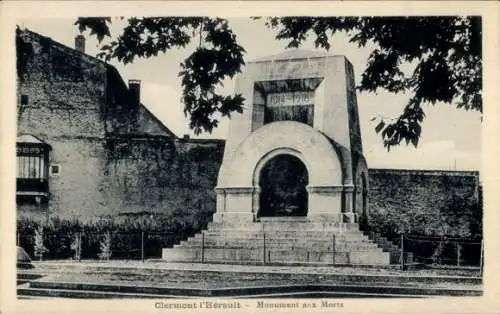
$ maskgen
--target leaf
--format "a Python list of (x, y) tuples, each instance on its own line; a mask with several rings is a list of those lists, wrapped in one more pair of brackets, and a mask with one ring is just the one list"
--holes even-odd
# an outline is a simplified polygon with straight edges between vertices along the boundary
[[(482, 59), (481, 55), (482, 37), (482, 17), (474, 16), (465, 17), (447, 16), (367, 17), (355, 18), (343, 17), (312, 17), (308, 18), (288, 17), (274, 17), (266, 19), (266, 26), (276, 31), (275, 39), (287, 41), (289, 46), (298, 46), (309, 36), (315, 36), (315, 45), (329, 50), (325, 43), (338, 31), (346, 32), (350, 42), (357, 43), (359, 47), (365, 47), (369, 42), (373, 44), (366, 68), (362, 74), (359, 90), (373, 92), (381, 88), (393, 93), (407, 92), (411, 97), (411, 101), (419, 107), (423, 103), (437, 104), (438, 102), (455, 103), (458, 108), (482, 111)], [(385, 147), (399, 144), (402, 139), (415, 145), (422, 132), (401, 127), (390, 129), (382, 134)], [(406, 120), (408, 124), (414, 126), (422, 122), (425, 114), (416, 112), (404, 112), (400, 115), (401, 122), (406, 119), (405, 115), (412, 118)], [(403, 63), (416, 63), (415, 71), (407, 76), (402, 69)], [(383, 127), (379, 125), (375, 130), (378, 134)]]
[(376, 133), (378, 133), (384, 128), (385, 124), (385, 123), (382, 119), (377, 125), (375, 128)]
[[(387, 125), (379, 123), (374, 130), (381, 134), (386, 148), (399, 144), (403, 140), (416, 146), (421, 132), (417, 127), (425, 117), (421, 109), (423, 103), (437, 104), (441, 102), (452, 103), (458, 108), (482, 111), (482, 21), (480, 16), (440, 16), (314, 17), (286, 16), (265, 18), (265, 25), (274, 32), (276, 39), (285, 41), (287, 47), (300, 47), (308, 38), (312, 38), (316, 47), (329, 50), (333, 36), (338, 32), (344, 32), (351, 43), (372, 49), (366, 67), (361, 75), (360, 91), (376, 92), (380, 88), (393, 93), (409, 93), (410, 101), (394, 124)], [(162, 17), (128, 18), (122, 31), (110, 44), (102, 46), (99, 56), (107, 61), (114, 59), (125, 64), (132, 63), (138, 58), (150, 58), (174, 48), (186, 48), (194, 38), (199, 45), (183, 63), (179, 75), (182, 82), (184, 111), (190, 118), (190, 127), (197, 133), (204, 131), (211, 132), (218, 122), (212, 116), (217, 113), (228, 116), (233, 112), (242, 110), (242, 101), (235, 98), (227, 99), (215, 92), (225, 79), (232, 78), (240, 72), (245, 63), (243, 59), (245, 51), (238, 41), (227, 20), (219, 17)], [(87, 30), (101, 42), (106, 37), (110, 37), (109, 25), (112, 20), (108, 17), (79, 17), (75, 23), (81, 33)], [(413, 73), (406, 73), (403, 69), (408, 62), (416, 65)], [(254, 21), (259, 18), (253, 17), (249, 21)]]

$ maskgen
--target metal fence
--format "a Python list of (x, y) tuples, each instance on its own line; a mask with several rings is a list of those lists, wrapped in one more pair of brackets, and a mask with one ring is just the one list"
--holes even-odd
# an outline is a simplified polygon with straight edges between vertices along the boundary
[(411, 235), (404, 235), (403, 250), (412, 253), (415, 261), (426, 264), (458, 266), (474, 266), (482, 268), (483, 258), (483, 243), (482, 239), (452, 238), (448, 238), (444, 237), (440, 238), (427, 237)]
[[(170, 248), (187, 238), (187, 235), (170, 232), (88, 232), (81, 231), (69, 233), (53, 233), (45, 232), (40, 235), (38, 241), (35, 234), (29, 234), (17, 233), (17, 245), (23, 247), (30, 256), (42, 259), (99, 259), (105, 245), (106, 234), (109, 234), (109, 245), (107, 249), (111, 252), (110, 259), (120, 259), (143, 260), (149, 258), (160, 258), (162, 248)], [(436, 238), (405, 234), (390, 241), (399, 249), (402, 258), (408, 251), (413, 255), (413, 261), (418, 263), (448, 266), (469, 266), (483, 268), (483, 239), (471, 239), (444, 237)], [(336, 264), (336, 260), (343, 260), (342, 264), (349, 264), (349, 255), (347, 251), (340, 251), (336, 242), (336, 238), (334, 234), (323, 249), (323, 253), (332, 254), (332, 264)], [(263, 233), (261, 238), (255, 239), (262, 249), (260, 262), (267, 263), (271, 262), (271, 252), (276, 247), (270, 248), (274, 235)], [(225, 248), (224, 245), (207, 244), (204, 231), (200, 234), (201, 262), (205, 262), (205, 249)], [(41, 255), (35, 253), (37, 244), (42, 243), (47, 250)], [(303, 262), (309, 262), (312, 251), (307, 253), (307, 257)], [(400, 261), (404, 270), (405, 259), (401, 258)], [(372, 239), (380, 239), (380, 236), (371, 235)]]
[[(35, 254), (37, 243), (36, 234), (24, 234), (18, 231), (17, 236), (17, 245), (23, 247), (31, 257), (41, 259), (99, 259), (107, 232), (85, 232), (63, 233), (52, 233), (46, 232), (42, 233), (38, 242), (43, 244), (46, 249), (42, 255)], [(185, 237), (177, 233), (163, 232), (165, 233), (141, 231), (143, 232), (109, 232), (110, 241), (110, 247), (108, 248), (111, 253), (110, 258), (115, 259), (122, 259), (143, 260), (147, 258), (154, 258), (161, 257), (161, 252), (162, 248), (172, 247), (173, 245), (178, 243)]]

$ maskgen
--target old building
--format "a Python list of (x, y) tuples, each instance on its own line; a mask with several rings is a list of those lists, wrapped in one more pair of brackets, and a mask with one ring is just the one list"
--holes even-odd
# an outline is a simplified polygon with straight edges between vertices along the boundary
[(109, 208), (115, 198), (110, 189), (114, 180), (109, 177), (107, 146), (112, 142), (134, 139), (145, 141), (154, 138), (159, 141), (167, 139), (175, 139), (175, 135), (140, 103), (140, 81), (131, 80), (127, 86), (115, 68), (84, 53), (85, 41), (82, 35), (75, 38), (75, 49), (64, 46), (48, 38), (28, 30), (17, 30), (18, 74), (18, 122), (17, 157), (18, 165), (17, 192), (18, 208), (20, 213), (28, 212), (33, 215), (56, 213), (79, 216), (93, 215), (105, 212), (102, 208)]

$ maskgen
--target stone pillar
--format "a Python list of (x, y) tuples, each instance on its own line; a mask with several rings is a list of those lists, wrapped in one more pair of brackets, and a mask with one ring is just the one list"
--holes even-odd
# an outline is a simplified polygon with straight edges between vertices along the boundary
[(308, 219), (312, 221), (338, 222), (342, 221), (342, 216), (341, 203), (343, 186), (308, 186), (306, 189), (308, 193)]
[(223, 218), (226, 206), (226, 196), (225, 189), (219, 188), (215, 188), (216, 196), (216, 212), (213, 216), (213, 222), (216, 223), (221, 223), (223, 220)]
[(236, 225), (240, 223), (248, 223), (253, 222), (253, 214), (251, 210), (253, 207), (253, 201), (254, 187), (241, 187), (221, 188), (216, 188), (217, 198), (217, 212), (214, 218), (214, 222), (227, 223)]
[(259, 186), (255, 186), (253, 191), (252, 200), (252, 214), (254, 223), (256, 220), (257, 222), (257, 217), (260, 207), (260, 196), (261, 190)]
[(344, 222), (346, 222), (353, 223), (357, 221), (356, 217), (356, 213), (354, 213), (353, 208), (353, 199), (355, 188), (355, 186), (351, 184), (346, 184), (343, 188), (344, 201), (343, 204), (343, 212)]

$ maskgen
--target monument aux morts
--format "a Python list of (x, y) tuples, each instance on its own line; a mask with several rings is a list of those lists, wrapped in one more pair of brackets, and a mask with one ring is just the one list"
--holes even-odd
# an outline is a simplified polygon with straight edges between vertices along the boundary
[(227, 262), (247, 263), (276, 262), (347, 264), (389, 264), (390, 256), (365, 236), (358, 228), (364, 222), (368, 213), (367, 198), (368, 170), (362, 147), (352, 64), (343, 56), (323, 54), (294, 50), (249, 62), (244, 73), (236, 79), (236, 93), (241, 93), (246, 100), (244, 113), (232, 117), (216, 189), (217, 197), (216, 212), (207, 230), (172, 248), (163, 249), (163, 259), (170, 261)]

